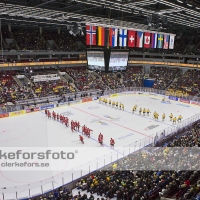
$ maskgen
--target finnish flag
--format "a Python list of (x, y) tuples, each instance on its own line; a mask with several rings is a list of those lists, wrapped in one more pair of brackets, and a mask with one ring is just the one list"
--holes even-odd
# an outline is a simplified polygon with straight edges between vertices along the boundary
[(119, 31), (119, 46), (122, 47), (126, 47), (127, 45), (127, 30), (121, 29)]

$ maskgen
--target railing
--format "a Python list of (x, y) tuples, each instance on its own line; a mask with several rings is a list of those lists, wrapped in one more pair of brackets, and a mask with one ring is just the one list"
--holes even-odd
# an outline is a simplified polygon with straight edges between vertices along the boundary
[[(170, 134), (176, 132), (180, 129), (200, 119), (200, 113), (189, 118), (184, 120), (176, 125), (172, 127), (166, 128), (151, 135), (145, 137), (139, 140), (129, 144), (123, 147), (121, 147), (102, 156), (73, 168), (72, 169), (58, 174), (47, 179), (32, 183), (22, 185), (3, 188), (0, 188), (0, 194), (2, 195), (2, 199), (14, 199), (27, 198), (40, 195), (59, 187), (65, 184), (73, 182), (75, 180), (103, 167), (136, 151), (148, 145), (153, 145), (157, 142)], [(137, 92), (137, 94), (141, 94), (146, 93), (152, 95), (160, 94), (164, 96), (166, 92), (162, 90), (152, 89), (153, 88), (132, 87), (128, 87), (130, 88), (125, 88), (112, 90), (108, 90), (104, 91), (104, 96), (119, 93), (128, 93), (126, 94)], [(0, 112), (9, 111), (10, 108), (13, 111), (13, 108), (20, 109), (20, 105), (16, 105), (15, 107), (11, 106), (12, 107), (1, 107)], [(186, 99), (191, 99), (192, 101), (196, 100), (199, 102), (200, 99), (195, 97), (189, 97)], [(87, 91), (83, 92), (86, 93), (90, 93)], [(83, 93), (79, 93), (79, 95), (83, 94)]]

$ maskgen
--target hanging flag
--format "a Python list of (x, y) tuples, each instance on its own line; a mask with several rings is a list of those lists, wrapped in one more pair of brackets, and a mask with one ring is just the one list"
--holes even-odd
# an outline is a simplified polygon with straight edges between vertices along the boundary
[(157, 48), (163, 48), (163, 35), (162, 34), (158, 34), (158, 39)]
[(128, 47), (135, 47), (135, 33), (137, 32), (130, 30), (128, 32)]
[(99, 26), (98, 29), (98, 45), (100, 46), (104, 46), (105, 44), (105, 28)]
[(169, 35), (164, 35), (164, 42), (163, 49), (168, 49), (169, 41)]
[(174, 42), (175, 36), (174, 35), (170, 35), (169, 48), (170, 49), (174, 49)]
[(119, 31), (119, 46), (122, 47), (126, 47), (127, 45), (127, 30), (121, 29)]
[(114, 28), (110, 28), (110, 35), (109, 33), (110, 37), (110, 46), (113, 47), (117, 46), (117, 41), (118, 33), (118, 29)]
[(150, 33), (146, 32), (144, 34), (144, 48), (150, 48)]
[(152, 33), (151, 38), (151, 48), (157, 48), (157, 33)]
[(92, 26), (86, 25), (86, 45), (96, 45), (96, 26)]
[(137, 38), (136, 47), (142, 48), (143, 46), (143, 32), (137, 31)]

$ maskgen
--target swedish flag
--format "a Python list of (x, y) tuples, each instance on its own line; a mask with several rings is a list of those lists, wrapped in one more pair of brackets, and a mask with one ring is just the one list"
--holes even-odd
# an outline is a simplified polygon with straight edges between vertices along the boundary
[(158, 34), (158, 37), (157, 48), (163, 48), (163, 34)]

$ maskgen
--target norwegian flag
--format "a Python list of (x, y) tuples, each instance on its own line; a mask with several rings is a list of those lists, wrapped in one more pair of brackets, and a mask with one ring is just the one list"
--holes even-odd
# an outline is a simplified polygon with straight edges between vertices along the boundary
[(96, 45), (96, 26), (92, 26), (86, 25), (86, 45)]

